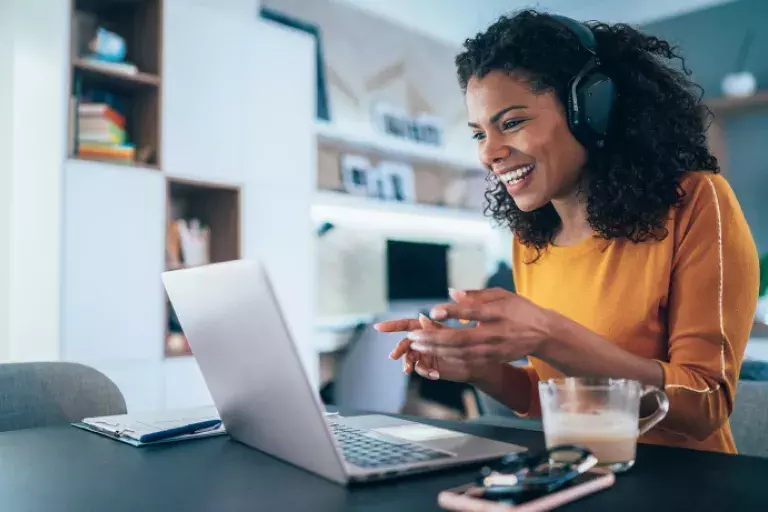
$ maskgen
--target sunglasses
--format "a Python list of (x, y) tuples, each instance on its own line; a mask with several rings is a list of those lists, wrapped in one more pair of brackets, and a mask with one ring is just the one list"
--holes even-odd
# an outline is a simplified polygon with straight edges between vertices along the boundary
[(588, 450), (578, 445), (560, 445), (537, 453), (522, 453), (508, 454), (496, 464), (483, 467), (476, 483), (478, 490), (483, 498), (490, 500), (514, 503), (522, 500), (526, 501), (538, 496), (550, 493), (564, 486), (580, 475), (584, 474), (595, 466), (599, 460)]

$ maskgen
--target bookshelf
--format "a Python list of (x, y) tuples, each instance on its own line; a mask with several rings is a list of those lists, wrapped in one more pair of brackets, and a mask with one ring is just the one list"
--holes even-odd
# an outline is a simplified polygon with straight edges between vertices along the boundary
[(455, 154), (442, 147), (434, 147), (374, 132), (370, 127), (360, 127), (339, 125), (323, 121), (317, 121), (315, 127), (318, 144), (324, 147), (346, 152), (357, 152), (387, 158), (392, 158), (406, 160), (414, 164), (420, 164), (438, 166), (452, 171), (483, 170), (477, 158), (471, 155)]
[[(166, 183), (166, 204), (168, 221), (166, 227), (166, 270), (175, 270), (198, 264), (222, 262), (239, 259), (241, 251), (240, 228), (240, 191), (238, 187), (178, 178), (167, 178)], [(176, 223), (180, 220), (190, 221), (197, 220), (206, 234), (204, 244), (206, 249), (203, 261), (188, 262), (189, 255), (184, 251), (185, 245), (180, 238), (179, 229)], [(165, 299), (167, 318), (164, 349), (166, 357), (191, 356), (189, 347), (178, 324), (166, 295)], [(191, 224), (188, 229), (193, 232)]]
[[(162, 168), (160, 134), (162, 74), (162, 22), (163, 0), (71, 0), (71, 29), (70, 62), (71, 91), (69, 133), (69, 158), (97, 160), (153, 169)], [(111, 112), (85, 112), (83, 104), (108, 105)], [(113, 50), (122, 48), (124, 52), (123, 56)], [(116, 35), (121, 39), (109, 39)]]

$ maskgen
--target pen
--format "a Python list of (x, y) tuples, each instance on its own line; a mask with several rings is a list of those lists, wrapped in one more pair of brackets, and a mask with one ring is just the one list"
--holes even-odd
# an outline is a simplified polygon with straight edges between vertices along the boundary
[(221, 420), (217, 419), (213, 420), (207, 420), (177, 427), (171, 429), (145, 434), (139, 437), (137, 441), (144, 443), (154, 442), (179, 436), (193, 434), (217, 428), (221, 425)]

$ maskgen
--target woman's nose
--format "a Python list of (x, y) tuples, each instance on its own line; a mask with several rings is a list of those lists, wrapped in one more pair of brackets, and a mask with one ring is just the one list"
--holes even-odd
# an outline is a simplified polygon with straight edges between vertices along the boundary
[(503, 161), (509, 157), (512, 150), (500, 137), (488, 135), (480, 150), (480, 161), (489, 167)]

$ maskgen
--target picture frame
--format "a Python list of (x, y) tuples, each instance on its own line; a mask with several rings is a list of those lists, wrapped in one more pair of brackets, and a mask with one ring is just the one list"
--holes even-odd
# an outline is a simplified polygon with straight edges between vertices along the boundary
[(383, 161), (379, 164), (378, 168), (384, 182), (385, 194), (386, 199), (391, 201), (407, 203), (416, 203), (414, 171), (411, 166), (403, 162), (387, 161)]
[(435, 146), (443, 146), (443, 130), (441, 119), (437, 116), (424, 113), (414, 116), (410, 115), (404, 108), (384, 103), (376, 103), (372, 110), (373, 123), (377, 130), (387, 135), (411, 141), (420, 144)]
[(364, 196), (369, 196), (369, 176), (373, 168), (369, 159), (361, 155), (351, 154), (343, 154), (340, 159), (341, 163), (341, 172), (342, 184), (345, 191), (351, 195)]

